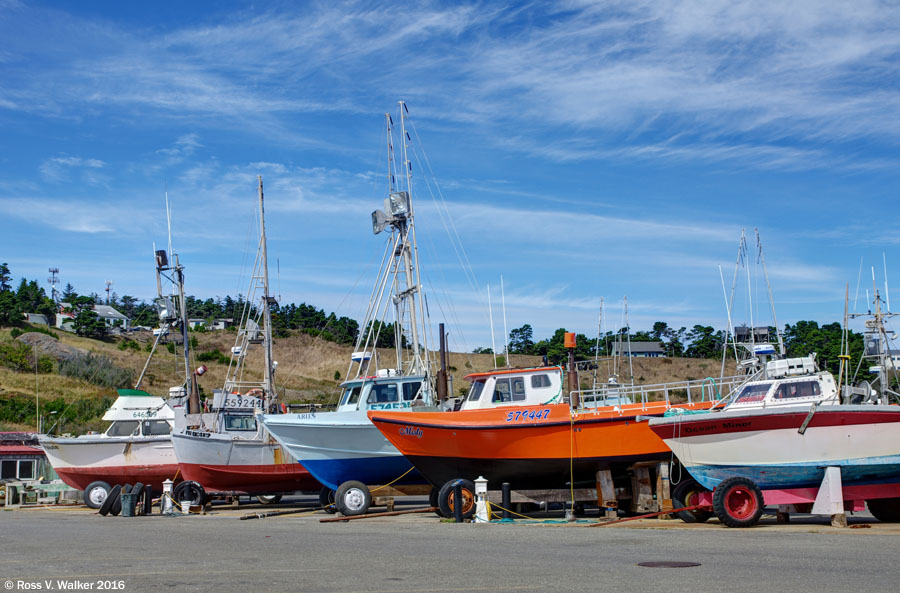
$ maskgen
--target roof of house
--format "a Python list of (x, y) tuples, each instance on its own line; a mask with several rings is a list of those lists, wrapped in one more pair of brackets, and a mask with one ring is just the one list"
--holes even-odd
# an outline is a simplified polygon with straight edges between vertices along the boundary
[(105, 318), (127, 319), (127, 317), (112, 307), (107, 305), (94, 305), (94, 310), (98, 316)]
[(665, 353), (664, 346), (661, 342), (632, 342), (629, 344), (622, 344), (622, 352), (630, 351), (632, 354), (637, 353)]

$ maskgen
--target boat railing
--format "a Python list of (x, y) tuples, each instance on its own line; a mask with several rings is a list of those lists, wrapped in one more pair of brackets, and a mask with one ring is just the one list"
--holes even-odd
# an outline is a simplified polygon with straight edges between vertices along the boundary
[(748, 380), (752, 380), (752, 376), (744, 375), (717, 378), (708, 377), (700, 380), (692, 380), (646, 385), (631, 385), (623, 384), (609, 385), (599, 388), (571, 391), (569, 395), (569, 403), (577, 405), (578, 409), (588, 411), (595, 408), (629, 405), (639, 403), (644, 409), (649, 402), (665, 401), (667, 407), (684, 403), (717, 402), (729, 397)]

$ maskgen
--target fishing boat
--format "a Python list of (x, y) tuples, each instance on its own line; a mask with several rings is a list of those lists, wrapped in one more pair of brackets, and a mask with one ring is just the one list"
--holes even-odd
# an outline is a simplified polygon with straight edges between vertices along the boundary
[[(271, 307), (277, 301), (270, 295), (269, 286), (262, 178), (258, 177), (260, 235), (256, 258), (241, 319), (223, 389), (214, 390), (211, 409), (207, 412), (179, 410), (172, 438), (183, 482), (176, 487), (175, 498), (203, 505), (208, 494), (255, 495), (258, 501), (265, 504), (278, 502), (284, 494), (299, 491), (320, 491), (321, 485), (276, 442), (256, 418), (265, 411), (281, 410), (275, 388), (275, 371), (277, 363), (272, 354)], [(246, 360), (253, 346), (262, 348), (264, 365), (262, 381), (247, 379)]]
[[(603, 386), (595, 389), (563, 391), (563, 373), (561, 367), (541, 367), (528, 369), (502, 369), (468, 376), (471, 386), (459, 410), (443, 413), (369, 411), (369, 419), (438, 491), (437, 502), (442, 509), (452, 509), (452, 483), (462, 478), (470, 495), (474, 478), (483, 477), (496, 487), (505, 482), (514, 490), (566, 489), (581, 484), (595, 484), (597, 471), (604, 470), (620, 471), (640, 461), (665, 461), (671, 454), (664, 443), (638, 419), (661, 415), (676, 406), (687, 411), (706, 409), (718, 399), (718, 389), (730, 389), (744, 378), (732, 377), (718, 384), (708, 381), (693, 381), (654, 386)], [(670, 393), (685, 393), (686, 402), (675, 404), (669, 397)], [(657, 401), (649, 399), (656, 391), (663, 397)]]
[[(877, 519), (900, 521), (900, 406), (890, 405), (898, 396), (883, 372), (877, 389), (867, 382), (861, 387), (840, 386), (850, 359), (845, 348), (838, 382), (830, 372), (817, 370), (815, 356), (767, 361), (764, 376), (748, 383), (730, 398), (726, 406), (704, 414), (680, 415), (651, 419), (648, 426), (668, 445), (701, 488), (692, 502), (711, 501), (716, 516), (729, 527), (753, 526), (760, 518), (764, 505), (814, 503), (813, 514), (842, 514), (845, 507), (861, 511), (864, 500)], [(877, 289), (874, 319), (868, 324), (867, 341), (879, 336), (887, 342)], [(881, 359), (889, 356), (889, 348), (881, 348)], [(712, 496), (703, 493), (702, 489), (713, 490)], [(818, 499), (827, 495), (828, 505)]]
[[(73, 438), (43, 436), (40, 443), (56, 472), (67, 485), (84, 491), (84, 501), (90, 508), (100, 508), (113, 486), (140, 483), (161, 491), (163, 480), (177, 478), (178, 465), (172, 445), (171, 434), (176, 408), (184, 405), (187, 393), (191, 391), (192, 376), (189, 370), (189, 344), (184, 303), (184, 273), (177, 254), (172, 254), (171, 239), (168, 250), (155, 250), (158, 297), (155, 302), (160, 320), (160, 327), (144, 367), (134, 389), (120, 389), (116, 400), (102, 419), (111, 423), (103, 434), (90, 433)], [(170, 389), (168, 399), (152, 395), (140, 389), (150, 363), (161, 340), (179, 325), (181, 330), (185, 384)], [(163, 296), (162, 279), (172, 282), (171, 295)]]
[[(365, 331), (360, 332), (335, 411), (264, 415), (261, 419), (269, 433), (326, 488), (331, 489), (337, 510), (346, 515), (358, 515), (366, 512), (372, 501), (370, 486), (390, 484), (396, 491), (411, 486), (424, 486), (425, 482), (408, 461), (369, 421), (367, 411), (389, 409), (401, 414), (415, 410), (436, 411), (431, 355), (427, 345), (428, 329), (427, 314), (422, 293), (415, 231), (410, 162), (407, 154), (406, 105), (399, 102), (404, 187), (397, 185), (392, 167), (394, 162), (393, 119), (386, 114), (388, 146), (388, 194), (383, 209), (372, 213), (373, 232), (377, 235), (389, 228), (382, 263), (363, 324)], [(379, 360), (378, 347), (392, 347), (396, 353), (393, 360)], [(391, 312), (394, 320), (385, 320)], [(322, 502), (329, 502), (327, 492)]]

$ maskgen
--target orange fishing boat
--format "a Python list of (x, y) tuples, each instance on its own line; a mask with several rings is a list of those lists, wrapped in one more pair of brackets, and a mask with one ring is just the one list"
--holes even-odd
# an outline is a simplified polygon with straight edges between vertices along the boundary
[(563, 393), (562, 369), (553, 366), (533, 369), (513, 369), (468, 375), (472, 385), (459, 410), (446, 413), (371, 411), (367, 415), (384, 435), (436, 489), (457, 478), (472, 480), (481, 475), (497, 487), (507, 481), (513, 489), (561, 489), (580, 482), (594, 484), (597, 470), (624, 468), (639, 461), (667, 460), (672, 456), (669, 448), (639, 417), (661, 416), (674, 406), (690, 410), (708, 409), (716, 398), (706, 394), (700, 381), (694, 383), (693, 399), (688, 388), (688, 402), (673, 404), (667, 396), (661, 401), (648, 401), (648, 388), (612, 386), (588, 392)]

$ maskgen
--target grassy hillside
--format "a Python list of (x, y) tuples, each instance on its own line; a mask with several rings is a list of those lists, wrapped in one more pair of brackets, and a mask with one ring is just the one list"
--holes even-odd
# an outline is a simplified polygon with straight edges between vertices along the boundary
[[(291, 337), (275, 339), (273, 346), (274, 357), (279, 363), (275, 380), (284, 401), (332, 403), (337, 399), (339, 382), (335, 376), (343, 377), (347, 372), (351, 348), (295, 332)], [(115, 397), (115, 389), (98, 386), (83, 380), (62, 376), (56, 372), (40, 373), (14, 371), (0, 366), (0, 406), (18, 406), (20, 420), (0, 420), (0, 431), (30, 428), (21, 422), (27, 413), (29, 423), (33, 422), (35, 393), (39, 396), (42, 408), (53, 409), (51, 403), (68, 405), (74, 402), (93, 418), (82, 418), (63, 429), (75, 431), (86, 428), (100, 428), (102, 424), (94, 410), (103, 400)], [(635, 382), (647, 384), (720, 375), (720, 362), (694, 359), (634, 359)], [(153, 339), (149, 332), (130, 334), (127, 338), (137, 342), (137, 348), (120, 349), (121, 340), (103, 342), (57, 331), (60, 344), (108, 356), (116, 366), (131, 370), (136, 379), (147, 358), (147, 348)], [(179, 356), (170, 352), (163, 346), (158, 349), (149, 367), (142, 388), (157, 395), (165, 395), (170, 386), (182, 384), (178, 369)], [(470, 373), (491, 370), (494, 358), (487, 354), (449, 353), (448, 363), (453, 379), (453, 394), (457, 395), (469, 385), (463, 378)], [(216, 350), (224, 354), (229, 352), (235, 337), (234, 331), (190, 333), (197, 342), (193, 355)], [(224, 383), (227, 365), (210, 360), (204, 363), (194, 362), (193, 368), (205, 363), (209, 370), (199, 381), (206, 394)], [(248, 355), (245, 378), (261, 379), (262, 353), (258, 347)], [(525, 367), (539, 365), (540, 357), (512, 355), (511, 366)], [(393, 350), (378, 350), (383, 367), (395, 356)], [(11, 341), (9, 329), (0, 330), (0, 342)], [(590, 372), (581, 373), (582, 385), (590, 384)], [(606, 364), (601, 362), (600, 376), (606, 378)], [(627, 372), (620, 372), (620, 378), (626, 379)], [(29, 413), (23, 406), (32, 406)]]

